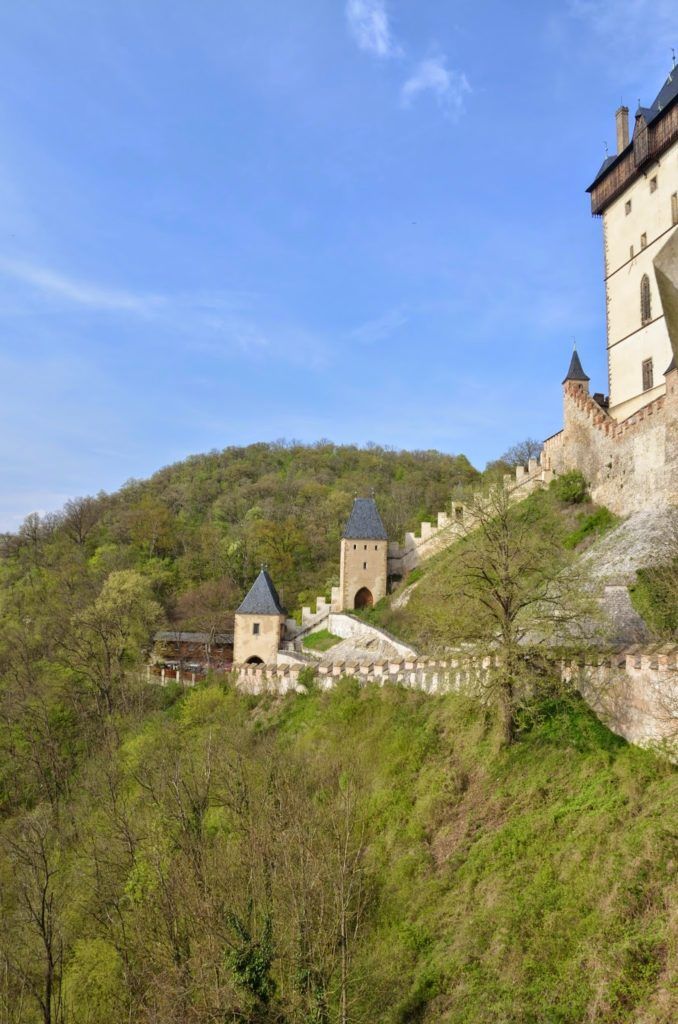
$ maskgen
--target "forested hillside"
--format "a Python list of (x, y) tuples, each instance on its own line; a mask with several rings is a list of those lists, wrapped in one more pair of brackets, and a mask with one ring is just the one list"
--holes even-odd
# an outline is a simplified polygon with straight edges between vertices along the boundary
[[(117, 1022), (296, 1024), (343, 1022), (397, 1024), (582, 1024), (667, 1024), (675, 1018), (676, 785), (671, 766), (609, 734), (577, 701), (534, 707), (511, 750), (499, 750), (492, 715), (458, 695), (442, 698), (344, 681), (326, 695), (252, 699), (215, 684), (186, 694), (128, 683), (113, 694), (113, 711), (97, 710), (83, 692), (73, 691), (50, 722), (62, 734), (62, 757), (41, 730), (41, 703), (32, 704), (32, 727), (3, 733), (4, 809), (0, 843), (0, 1022), (106, 1024)], [(12, 752), (20, 770), (7, 772)]]
[[(311, 673), (304, 673), (306, 693), (283, 699), (240, 695), (223, 676), (188, 692), (148, 684), (143, 669), (150, 635), (166, 619), (198, 626), (215, 625), (238, 600), (261, 559), (267, 561), (294, 604), (332, 580), (339, 535), (354, 494), (374, 490), (392, 536), (444, 504), (478, 476), (463, 457), (321, 446), (259, 445), (191, 459), (110, 496), (72, 501), (59, 516), (28, 519), (18, 534), (4, 537), (0, 574), (0, 1024), (496, 1024), (669, 1024), (676, 1018), (676, 772), (666, 760), (630, 747), (603, 728), (577, 698), (548, 675), (514, 707), (511, 745), (499, 744), (502, 719), (493, 700), (485, 706), (457, 695), (439, 697), (342, 680), (331, 693), (318, 693)], [(592, 536), (610, 526), (610, 514), (587, 505), (585, 482), (574, 477), (503, 512), (518, 562), (507, 562), (524, 594), (534, 587), (533, 572), (563, 575)], [(463, 624), (469, 637), (492, 626), (447, 588), (471, 537), (426, 565), (409, 607), (371, 611), (436, 646)]]
[(318, 443), (312, 446), (278, 443), (236, 448), (193, 457), (159, 471), (147, 481), (131, 481), (116, 494), (70, 500), (61, 514), (29, 518), (17, 534), (5, 536), (0, 583), (20, 580), (35, 567), (44, 567), (55, 584), (60, 575), (76, 572), (89, 576), (95, 590), (111, 571), (138, 570), (150, 584), (154, 596), (176, 623), (191, 628), (210, 628), (238, 604), (262, 562), (266, 562), (290, 611), (328, 590), (338, 577), (339, 538), (355, 495), (375, 494), (390, 538), (399, 539), (423, 519), (448, 506), (452, 494), (480, 476), (464, 456), (449, 456), (433, 451), (411, 452)]

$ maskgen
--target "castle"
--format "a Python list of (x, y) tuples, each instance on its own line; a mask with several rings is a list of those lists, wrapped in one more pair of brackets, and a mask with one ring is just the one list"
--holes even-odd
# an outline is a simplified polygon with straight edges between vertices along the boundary
[[(607, 157), (589, 189), (592, 213), (602, 218), (604, 249), (608, 394), (589, 391), (589, 378), (575, 349), (563, 383), (563, 429), (545, 441), (541, 455), (503, 481), (515, 501), (570, 470), (579, 470), (587, 480), (593, 500), (623, 517), (648, 507), (678, 507), (678, 70), (672, 70), (651, 106), (639, 107), (630, 139), (627, 107), (617, 110), (617, 154)], [(329, 598), (317, 597), (315, 608), (303, 607), (300, 624), (287, 616), (267, 569), (263, 567), (234, 616), (233, 659), (240, 685), (247, 689), (297, 689), (304, 661), (301, 638), (324, 627), (342, 638), (386, 643), (390, 657), (353, 663), (337, 659), (318, 668), (328, 682), (344, 673), (382, 682), (387, 679), (435, 691), (469, 685), (491, 668), (489, 656), (472, 665), (465, 661), (437, 662), (420, 659), (412, 648), (350, 614), (373, 605), (387, 594), (391, 583), (404, 578), (419, 563), (455, 541), (473, 526), (461, 501), (438, 514), (437, 524), (422, 523), (419, 537), (409, 532), (402, 544), (389, 541), (374, 498), (356, 497), (340, 541), (340, 579)], [(640, 653), (635, 648), (603, 665), (592, 663), (586, 670), (579, 688), (615, 729), (636, 743), (663, 738), (667, 727), (657, 708), (675, 690), (676, 652)], [(591, 680), (603, 681), (614, 707), (606, 708)], [(184, 634), (202, 642), (203, 634)], [(577, 667), (563, 667), (571, 676)]]
[[(563, 383), (563, 429), (545, 441), (541, 457), (518, 469), (515, 480), (505, 481), (520, 496), (570, 470), (580, 470), (588, 481), (593, 500), (622, 516), (651, 505), (678, 505), (678, 107), (678, 71), (674, 67), (650, 107), (638, 107), (631, 139), (629, 133), (628, 107), (616, 111), (617, 154), (607, 157), (588, 190), (593, 214), (602, 218), (604, 249), (608, 394), (589, 392), (589, 379), (575, 349)], [(319, 597), (315, 609), (302, 609), (302, 632), (317, 628), (332, 615), (369, 606), (387, 594), (389, 580), (400, 579), (418, 563), (466, 532), (464, 505), (456, 503), (450, 511), (439, 513), (437, 526), (423, 522), (420, 538), (408, 533), (403, 546), (389, 542), (374, 499), (356, 498), (341, 540), (339, 586), (332, 588), (330, 600)], [(286, 620), (271, 579), (264, 568), (236, 614), (234, 662), (276, 663), (284, 637), (298, 632), (292, 620)]]
[(541, 458), (542, 470), (555, 475), (578, 468), (589, 482), (593, 499), (624, 515), (651, 504), (678, 505), (678, 233), (678, 70), (674, 67), (650, 107), (638, 107), (631, 139), (629, 135), (628, 108), (621, 106), (616, 113), (617, 154), (607, 157), (589, 188), (592, 213), (602, 218), (604, 251), (608, 393), (589, 393), (589, 380), (575, 351), (564, 381), (564, 429), (546, 440)]

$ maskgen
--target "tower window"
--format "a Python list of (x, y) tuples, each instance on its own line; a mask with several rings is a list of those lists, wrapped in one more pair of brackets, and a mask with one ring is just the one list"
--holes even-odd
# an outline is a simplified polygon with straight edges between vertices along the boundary
[(260, 633), (260, 623), (253, 623), (252, 630), (253, 635), (259, 635)]
[(632, 207), (632, 203), (631, 200), (627, 200), (625, 204), (625, 215), (629, 215), (631, 212)]
[(367, 562), (363, 562), (363, 569), (366, 570), (367, 568)]
[(650, 358), (642, 362), (642, 387), (644, 392), (653, 389), (653, 360)]
[(357, 549), (357, 545), (355, 543), (353, 546), (354, 551), (355, 550)]
[(378, 545), (375, 545), (375, 551), (378, 551)]
[(643, 275), (640, 286), (641, 323), (646, 324), (650, 322), (652, 318), (651, 311), (651, 298), (650, 283), (648, 275)]
[(650, 186), (650, 193), (654, 193), (657, 189), (657, 176), (653, 176), (650, 180), (649, 184)]
[(364, 550), (367, 550), (367, 546), (365, 543), (364, 548)]
[(672, 224), (678, 224), (678, 193), (673, 193), (671, 197), (671, 204)]
[(640, 243), (641, 250), (645, 248), (647, 245), (647, 235), (648, 234), (645, 233), (641, 234)]

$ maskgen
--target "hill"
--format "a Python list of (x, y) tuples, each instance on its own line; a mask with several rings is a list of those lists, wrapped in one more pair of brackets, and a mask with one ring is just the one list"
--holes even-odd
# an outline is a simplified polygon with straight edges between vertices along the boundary
[(335, 445), (324, 441), (312, 446), (284, 442), (253, 445), (195, 456), (159, 471), (147, 481), (132, 481), (115, 494), (69, 501), (61, 514), (41, 518), (31, 515), (17, 535), (5, 535), (0, 569), (11, 582), (18, 578), (39, 558), (56, 572), (60, 561), (79, 563), (82, 573), (101, 582), (111, 570), (137, 570), (151, 582), (154, 595), (174, 624), (189, 628), (207, 629), (223, 625), (223, 616), (237, 606), (262, 563), (266, 562), (290, 611), (329, 589), (337, 574), (339, 539), (355, 494), (375, 494), (390, 537), (397, 537), (449, 504), (451, 494), (480, 476), (464, 456), (451, 456), (432, 451), (411, 452)]
[[(579, 1024), (583, 1022), (666, 1024), (675, 1017), (675, 931), (676, 782), (671, 766), (609, 734), (581, 704), (541, 707), (509, 751), (498, 752), (492, 716), (462, 697), (432, 698), (402, 690), (363, 688), (347, 679), (329, 693), (279, 699), (246, 697), (213, 684), (184, 695), (154, 691), (134, 698), (136, 709), (108, 720), (65, 783), (57, 805), (37, 789), (3, 820), (0, 839), (2, 1001), (23, 1008), (20, 1021), (40, 1021), (47, 974), (71, 1024), (119, 1021), (329, 1022), (337, 1020), (421, 1024)], [(46, 905), (46, 930), (30, 910)]]

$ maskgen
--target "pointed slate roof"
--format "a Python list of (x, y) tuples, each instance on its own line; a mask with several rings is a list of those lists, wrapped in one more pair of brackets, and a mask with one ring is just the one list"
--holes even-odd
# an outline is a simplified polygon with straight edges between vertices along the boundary
[(387, 534), (377, 508), (374, 498), (356, 498), (346, 526), (343, 533), (343, 539), (360, 539), (387, 540)]
[(575, 347), (572, 355), (568, 371), (566, 376), (562, 383), (564, 384), (568, 381), (589, 381), (590, 379), (585, 373)]
[(670, 104), (678, 97), (678, 68), (674, 67), (669, 73), (653, 103), (650, 108), (645, 108), (639, 107), (639, 112), (642, 112), (648, 124), (652, 123), (666, 108)]
[(279, 615), (284, 613), (279, 597), (271, 578), (265, 568), (262, 569), (250, 590), (237, 610), (236, 614)]

